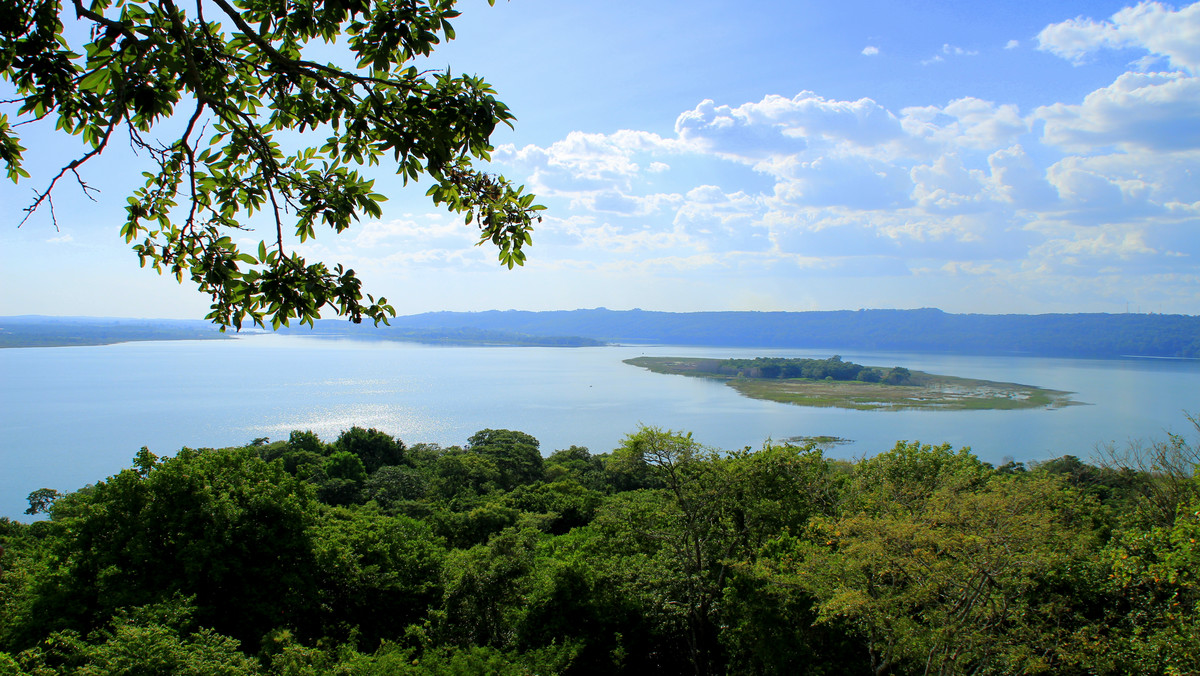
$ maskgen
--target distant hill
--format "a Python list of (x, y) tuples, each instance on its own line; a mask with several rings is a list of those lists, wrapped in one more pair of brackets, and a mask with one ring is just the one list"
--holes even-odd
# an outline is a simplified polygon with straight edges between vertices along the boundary
[[(280, 331), (287, 334), (464, 345), (584, 346), (617, 343), (776, 348), (852, 349), (947, 353), (1108, 358), (1127, 356), (1174, 358), (1200, 358), (1200, 316), (1141, 314), (1063, 314), (1015, 315), (949, 314), (936, 309), (809, 312), (717, 312), (673, 313), (636, 310), (620, 311), (601, 309), (536, 312), (523, 311), (441, 312), (396, 317), (390, 326), (354, 325), (342, 320), (319, 320), (314, 328), (296, 326)], [(0, 347), (103, 344), (136, 340), (216, 339), (230, 337), (205, 321), (37, 317), (0, 317)]]
[(1185, 315), (1137, 314), (1064, 314), (1014, 315), (950, 314), (937, 309), (806, 312), (715, 312), (673, 313), (636, 310), (617, 311), (602, 309), (537, 312), (520, 311), (440, 312), (397, 317), (392, 323), (398, 329), (468, 328), (514, 332), (531, 335), (578, 335), (606, 342), (714, 346), (862, 349), (949, 353), (1111, 358), (1125, 356), (1200, 358), (1200, 317)]
[(375, 340), (387, 340), (448, 345), (475, 345), (565, 347), (584, 347), (605, 345), (603, 341), (585, 337), (566, 335), (535, 335), (507, 330), (460, 326), (409, 327), (381, 325), (377, 327), (368, 322), (357, 325), (344, 320), (318, 320), (311, 328), (307, 326), (283, 327), (275, 332), (283, 334), (322, 337), (336, 337)]
[(222, 333), (210, 322), (199, 320), (179, 320), (40, 316), (20, 316), (0, 317), (0, 347), (45, 347), (101, 345), (135, 341), (190, 340), (223, 339), (232, 337), (232, 333)]
[[(28, 316), (0, 317), (0, 347), (46, 347), (100, 345), (138, 341), (223, 339), (237, 336), (232, 330), (222, 334), (211, 322), (199, 320), (174, 320)], [(463, 327), (405, 328), (381, 326), (376, 327), (369, 323), (356, 325), (343, 320), (320, 320), (313, 327), (297, 326), (281, 328), (277, 333), (318, 337), (400, 341), (447, 345), (493, 345), (559, 347), (603, 346), (603, 341), (577, 336), (531, 335), (509, 331)]]

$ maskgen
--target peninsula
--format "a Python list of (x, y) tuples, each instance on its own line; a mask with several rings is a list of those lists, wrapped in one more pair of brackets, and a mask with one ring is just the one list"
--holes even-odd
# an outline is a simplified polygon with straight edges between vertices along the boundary
[(903, 367), (873, 367), (846, 362), (836, 355), (828, 359), (789, 359), (783, 358), (727, 359), (660, 357), (637, 357), (623, 362), (659, 373), (705, 378), (722, 381), (747, 397), (806, 406), (844, 408), (862, 410), (938, 409), (943, 410), (966, 410), (1056, 408), (1081, 403), (1072, 400), (1068, 392), (1014, 383), (990, 381), (912, 371)]

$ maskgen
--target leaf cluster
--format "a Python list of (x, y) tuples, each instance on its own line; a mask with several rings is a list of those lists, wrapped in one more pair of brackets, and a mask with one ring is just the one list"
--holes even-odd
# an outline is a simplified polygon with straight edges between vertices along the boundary
[[(245, 321), (277, 328), (294, 319), (310, 325), (326, 307), (356, 323), (367, 317), (378, 323), (396, 314), (386, 299), (364, 294), (355, 270), (305, 260), (288, 242), (306, 243), (323, 227), (340, 234), (362, 218), (380, 219), (385, 198), (360, 169), (390, 164), (403, 181), (429, 179), (429, 197), (479, 227), (481, 243), (492, 243), (506, 267), (522, 264), (540, 206), (520, 187), (472, 166), (490, 160), (490, 137), (499, 123), (511, 126), (513, 115), (481, 77), (418, 70), (412, 63), (455, 35), (450, 21), (459, 15), (452, 0), (328, 0), (299, 4), (285, 0), (196, 0), (194, 15), (170, 0), (89, 0), (12, 0), (0, 8), (0, 76), (13, 85), (18, 97), (0, 104), (15, 110), (15, 121), (0, 111), (0, 156), (12, 181), (28, 178), (18, 126), (52, 120), (58, 133), (78, 137), (85, 150), (56, 174), (26, 209), (27, 217), (46, 204), (55, 223), (52, 194), (57, 182), (70, 172), (89, 198), (95, 191), (78, 172), (121, 135), (151, 162), (144, 184), (128, 197), (122, 234), (145, 266), (189, 281), (212, 299), (209, 320), (240, 329)], [(343, 49), (352, 65), (316, 61), (308, 56), (318, 47)], [(273, 232), (248, 250), (236, 242), (257, 222)], [(78, 46), (69, 39), (81, 31), (88, 37)], [(72, 14), (77, 25), (68, 30), (63, 20)]]

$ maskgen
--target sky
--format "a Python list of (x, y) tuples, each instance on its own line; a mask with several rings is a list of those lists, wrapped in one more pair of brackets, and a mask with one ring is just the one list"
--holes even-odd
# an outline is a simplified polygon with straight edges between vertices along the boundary
[[(387, 297), (400, 314), (501, 309), (816, 310), (937, 307), (952, 313), (1141, 312), (1200, 314), (1200, 5), (1050, 0), (997, 3), (785, 0), (633, 2), (625, 0), (460, 1), (456, 37), (421, 65), (483, 75), (517, 116), (514, 128), (497, 131), (491, 169), (527, 187), (547, 209), (523, 268), (501, 268), (494, 250), (475, 246), (477, 231), (429, 203), (421, 186), (404, 187), (389, 171), (376, 172), (376, 190), (389, 196), (382, 218), (296, 247), (307, 256), (355, 268), (369, 292)], [(30, 126), (24, 138), (32, 179), (0, 186), (0, 315), (27, 314), (201, 318), (209, 301), (192, 288), (142, 268), (119, 234), (125, 201), (148, 164), (119, 146), (83, 168), (84, 179), (102, 191), (94, 203), (65, 181), (54, 192), (57, 230), (45, 209), (17, 228), (32, 192), (81, 151), (78, 140)], [(253, 249), (265, 234), (247, 233), (238, 239)]]

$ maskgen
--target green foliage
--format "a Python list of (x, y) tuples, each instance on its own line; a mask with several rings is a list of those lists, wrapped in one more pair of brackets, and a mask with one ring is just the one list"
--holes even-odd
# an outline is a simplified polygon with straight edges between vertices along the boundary
[(970, 673), (977, 670), (1005, 673), (1046, 671), (1062, 660), (1054, 647), (1061, 644), (1061, 598), (1047, 589), (1047, 581), (1079, 561), (1089, 545), (1087, 530), (1079, 515), (1089, 507), (1049, 475), (988, 475), (969, 453), (950, 454), (948, 447), (921, 447), (913, 444), (857, 465), (851, 507), (836, 518), (814, 518), (807, 529), (808, 543), (796, 542), (793, 556), (802, 560), (788, 577), (818, 599), (820, 620), (851, 623), (864, 637), (875, 672), (924, 668), (933, 673)]
[[(70, 172), (88, 197), (95, 191), (80, 178), (79, 168), (126, 134), (133, 147), (152, 162), (144, 185), (128, 198), (122, 234), (145, 266), (190, 281), (213, 300), (209, 320), (239, 329), (245, 320), (279, 327), (294, 319), (311, 324), (325, 306), (357, 323), (365, 316), (379, 323), (395, 313), (385, 299), (363, 294), (355, 271), (307, 261), (285, 243), (285, 228), (302, 244), (324, 226), (340, 234), (362, 217), (380, 218), (385, 198), (358, 169), (390, 161), (404, 182), (426, 178), (431, 199), (479, 227), (480, 242), (496, 246), (503, 266), (522, 265), (540, 205), (504, 178), (477, 171), (471, 164), (490, 160), (490, 137), (498, 124), (511, 125), (514, 116), (480, 77), (418, 70), (414, 63), (454, 36), (450, 21), (459, 15), (452, 0), (328, 2), (302, 6), (280, 0), (199, 3), (194, 17), (169, 0), (102, 0), (68, 10), (60, 0), (12, 0), (0, 12), (0, 75), (16, 89), (14, 121), (0, 112), (0, 156), (12, 181), (28, 178), (17, 126), (37, 120), (54, 120), (58, 133), (77, 137), (84, 149), (36, 192), (27, 214), (49, 202), (57, 181)], [(233, 241), (256, 220), (261, 211), (272, 235), (247, 252)], [(333, 43), (354, 66), (337, 66), (311, 60)], [(314, 134), (322, 140), (312, 145), (294, 142)]]
[(358, 456), (346, 451), (336, 451), (325, 460), (324, 469), (326, 476), (330, 478), (343, 479), (354, 482), (360, 483), (366, 479), (367, 471), (362, 461)]
[(548, 516), (544, 530), (555, 535), (566, 533), (573, 528), (585, 525), (590, 522), (603, 497), (600, 493), (586, 488), (571, 479), (561, 479), (553, 483), (519, 486), (507, 494), (504, 502), (520, 512)]
[(949, 444), (934, 446), (901, 441), (891, 450), (863, 460), (856, 465), (851, 490), (847, 497), (851, 507), (914, 509), (939, 490), (966, 490), (983, 484), (991, 469), (966, 448), (954, 452)]
[(302, 451), (320, 454), (326, 453), (326, 446), (314, 432), (310, 431), (302, 431), (294, 430), (290, 432), (287, 446), (289, 451)]
[[(1185, 462), (1196, 446), (1180, 436), (1146, 447), (1153, 470), (1092, 465), (1068, 456), (1025, 469), (1014, 462), (995, 469), (965, 449), (900, 442), (892, 450), (855, 462), (831, 460), (813, 445), (771, 444), (719, 454), (684, 433), (640, 426), (607, 456), (574, 446), (554, 453), (540, 466), (522, 463), (537, 441), (517, 431), (483, 430), (464, 449), (418, 444), (370, 474), (357, 446), (322, 444), (310, 433), (258, 447), (182, 452), (164, 460), (142, 449), (130, 470), (54, 501), (50, 520), (22, 524), (0, 519), (0, 674), (464, 674), (793, 674), (1180, 674), (1200, 672), (1200, 480)], [(361, 438), (388, 441), (388, 436), (360, 429)], [(357, 492), (346, 500), (334, 494), (340, 485)]]
[(551, 482), (565, 479), (574, 481), (592, 490), (606, 492), (610, 486), (605, 471), (603, 457), (592, 454), (586, 447), (572, 446), (567, 449), (557, 450), (550, 454), (544, 461), (544, 477), (546, 481)]
[(253, 676), (259, 673), (256, 662), (241, 652), (237, 641), (207, 629), (197, 629), (191, 619), (192, 608), (183, 600), (176, 598), (159, 604), (117, 612), (108, 625), (84, 637), (73, 631), (55, 632), (35, 647), (20, 654), (18, 658), (25, 672), (32, 676), (50, 675), (75, 676), (123, 675), (156, 676)]
[(549, 676), (573, 672), (570, 668), (576, 652), (575, 646), (559, 645), (524, 652), (506, 651), (483, 646), (425, 645), (418, 647), (405, 647), (394, 644), (384, 644), (372, 653), (362, 653), (346, 645), (327, 650), (305, 646), (285, 631), (270, 636), (269, 655), (270, 673), (282, 676), (324, 676), (329, 673), (356, 676), (526, 676), (540, 675)]
[(460, 449), (455, 449), (438, 457), (432, 469), (432, 480), (435, 493), (447, 499), (461, 496), (485, 494), (497, 488), (502, 475), (493, 458)]
[(394, 466), (384, 466), (373, 473), (364, 483), (369, 499), (376, 501), (383, 508), (392, 508), (404, 502), (420, 500), (426, 497), (429, 491), (429, 478), (426, 473), (410, 467)]
[(364, 464), (358, 456), (346, 451), (335, 451), (323, 462), (322, 471), (324, 478), (318, 486), (318, 495), (322, 502), (332, 505), (342, 505), (360, 502), (362, 497), (362, 486), (367, 474)]
[(383, 466), (404, 464), (405, 460), (405, 448), (403, 443), (387, 434), (373, 428), (368, 430), (355, 426), (341, 433), (338, 438), (332, 445), (335, 450), (350, 453), (361, 459), (367, 473), (373, 473)]
[(698, 360), (697, 369), (709, 373), (757, 379), (777, 379), (800, 378), (816, 380), (879, 382), (895, 385), (909, 384), (911, 373), (905, 368), (895, 367), (886, 371), (843, 361), (839, 354), (826, 359), (784, 358), (760, 357), (753, 359)]
[(505, 490), (510, 490), (516, 486), (541, 481), (543, 477), (543, 459), (540, 452), (538, 439), (519, 431), (485, 429), (474, 434), (468, 440), (469, 451), (493, 462), (498, 472), (498, 485)]
[(98, 627), (118, 608), (156, 603), (177, 593), (195, 597), (198, 621), (234, 638), (254, 640), (284, 617), (301, 617), (311, 604), (312, 563), (309, 533), (315, 506), (310, 487), (286, 474), (281, 466), (264, 463), (251, 449), (182, 450), (173, 458), (159, 460), (143, 448), (134, 466), (84, 492), (60, 499), (54, 509), (54, 557), (45, 575), (35, 585), (35, 600), (24, 618), (23, 633), (70, 628), (84, 633)]
[(419, 622), (440, 597), (442, 565), (446, 552), (442, 541), (427, 524), (402, 516), (388, 516), (363, 510), (336, 509), (325, 513), (312, 531), (315, 561), (319, 576), (317, 586), (322, 618), (322, 635), (335, 637), (344, 641), (354, 634), (361, 645), (374, 646), (387, 639), (401, 636), (408, 625)]
[(44, 512), (48, 512), (58, 498), (62, 497), (62, 494), (56, 490), (45, 488), (41, 488), (30, 493), (27, 499), (30, 506), (24, 513), (28, 515), (35, 515)]

